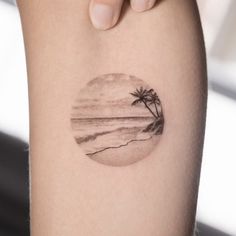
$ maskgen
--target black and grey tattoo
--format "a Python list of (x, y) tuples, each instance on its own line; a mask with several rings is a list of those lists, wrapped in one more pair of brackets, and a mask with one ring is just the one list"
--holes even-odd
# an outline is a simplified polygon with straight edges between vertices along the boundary
[(122, 74), (106, 74), (98, 77), (92, 80), (79, 92), (72, 109), (71, 122), (72, 128), (76, 142), (84, 151), (87, 156), (100, 163), (113, 166), (125, 166), (136, 162), (148, 156), (152, 151), (159, 140), (164, 128), (164, 118), (160, 99), (155, 90), (151, 88), (142, 80), (134, 76)]

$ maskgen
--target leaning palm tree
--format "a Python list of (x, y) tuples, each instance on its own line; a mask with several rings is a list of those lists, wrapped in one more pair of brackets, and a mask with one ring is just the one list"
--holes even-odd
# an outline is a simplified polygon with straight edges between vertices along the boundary
[[(155, 118), (153, 122), (148, 125), (143, 131), (144, 132), (154, 132), (155, 135), (158, 135), (162, 133), (163, 129), (164, 120), (161, 112), (161, 115), (158, 111), (158, 107), (161, 103), (159, 98), (155, 91), (152, 89), (146, 90), (148, 89), (143, 89), (143, 87), (140, 87), (140, 89), (136, 89), (136, 91), (130, 94), (136, 98), (137, 99), (133, 101), (131, 105), (135, 105), (139, 103), (143, 103), (145, 106), (153, 116)], [(156, 114), (153, 112), (150, 106), (150, 105), (154, 104), (156, 110)]]
[(149, 106), (148, 103), (150, 103), (151, 99), (150, 101), (150, 94), (152, 93), (153, 89), (148, 90), (144, 89), (142, 88), (144, 87), (140, 87), (140, 89), (136, 89), (136, 91), (132, 93), (129, 93), (137, 99), (133, 101), (131, 105), (135, 105), (139, 103), (143, 103), (145, 106), (153, 116), (157, 119), (158, 117), (159, 116), (155, 114)]
[(151, 90), (149, 93), (147, 100), (148, 100), (149, 104), (150, 105), (154, 104), (156, 112), (157, 117), (160, 117), (159, 110), (158, 112), (158, 107), (156, 107), (160, 105), (160, 100), (156, 92), (153, 91), (155, 90)]

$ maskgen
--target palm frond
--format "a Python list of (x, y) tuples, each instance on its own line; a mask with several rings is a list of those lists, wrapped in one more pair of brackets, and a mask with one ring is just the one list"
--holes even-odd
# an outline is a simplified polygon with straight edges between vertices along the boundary
[(132, 105), (132, 106), (142, 102), (142, 100), (140, 99), (135, 99), (137, 100), (133, 101), (131, 105)]
[(135, 92), (131, 93), (130, 94), (135, 97), (140, 97), (139, 94), (138, 94)]
[(148, 92), (150, 92), (150, 93), (155, 91), (153, 90), (155, 89), (149, 89)]

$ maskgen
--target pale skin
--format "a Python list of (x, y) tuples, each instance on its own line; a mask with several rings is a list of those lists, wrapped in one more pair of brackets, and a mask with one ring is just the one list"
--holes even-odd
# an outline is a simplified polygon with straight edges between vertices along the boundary
[[(54, 1), (18, 0), (22, 23), (26, 49), (29, 89), (30, 113), (31, 226), (31, 235), (36, 236), (144, 236), (188, 236), (193, 234), (204, 132), (206, 100), (206, 74), (205, 55), (201, 27), (195, 0), (164, 0), (151, 10), (140, 14), (135, 12), (127, 5), (117, 26), (107, 31), (99, 31), (92, 26), (88, 13), (89, 1), (85, 0)], [(138, 76), (156, 90), (161, 100), (165, 121), (165, 127), (160, 141), (152, 153), (142, 160), (128, 166), (116, 167), (107, 166), (96, 162), (87, 157), (74, 141), (70, 125), (71, 107), (78, 91), (94, 77), (108, 73), (124, 73)]]

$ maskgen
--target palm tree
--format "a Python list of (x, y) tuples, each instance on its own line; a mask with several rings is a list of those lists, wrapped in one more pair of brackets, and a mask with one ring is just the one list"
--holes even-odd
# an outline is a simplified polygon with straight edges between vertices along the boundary
[(160, 100), (156, 92), (153, 91), (155, 90), (151, 90), (149, 93), (148, 98), (149, 105), (154, 104), (157, 116), (158, 117), (160, 117), (159, 111), (158, 110), (157, 105), (160, 105)]
[[(133, 104), (131, 105), (135, 105), (139, 103), (143, 103), (153, 116), (154, 116), (155, 120), (146, 127), (143, 131), (144, 132), (154, 132), (154, 135), (160, 135), (163, 131), (164, 117), (163, 119), (162, 112), (159, 113), (158, 108), (161, 104), (160, 100), (156, 92), (152, 89), (146, 90), (148, 89), (143, 89), (143, 87), (140, 87), (140, 89), (135, 89), (137, 90), (132, 93), (129, 93), (137, 99), (131, 103)], [(149, 106), (153, 104), (155, 106), (156, 114), (155, 114)]]
[(135, 101), (133, 101), (131, 105), (135, 105), (139, 103), (143, 103), (145, 106), (153, 116), (157, 119), (158, 117), (158, 112), (157, 110), (157, 115), (154, 113), (148, 105), (152, 100), (151, 101), (150, 96), (153, 92), (153, 89), (148, 89), (150, 90), (143, 89), (143, 87), (140, 87), (140, 89), (136, 89), (136, 91), (132, 93), (129, 93), (133, 96), (137, 98)]

